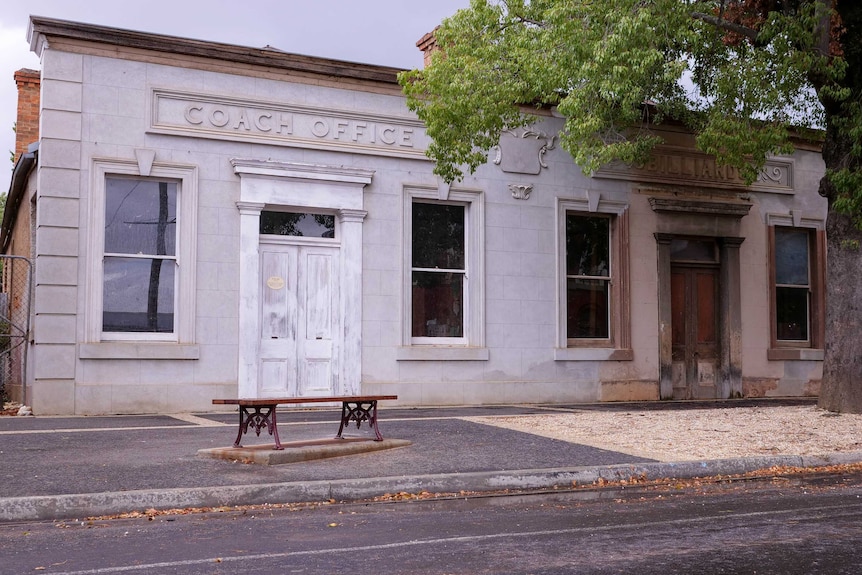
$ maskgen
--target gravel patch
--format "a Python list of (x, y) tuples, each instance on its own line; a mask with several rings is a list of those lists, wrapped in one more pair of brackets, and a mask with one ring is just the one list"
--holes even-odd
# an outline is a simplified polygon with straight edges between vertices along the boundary
[(761, 455), (823, 455), (839, 452), (862, 451), (862, 414), (836, 414), (811, 406), (768, 406), (759, 407), (657, 411), (615, 411), (587, 410), (575, 412), (537, 415), (464, 418), (474, 422), (496, 426), (541, 436), (666, 462), (731, 458)]

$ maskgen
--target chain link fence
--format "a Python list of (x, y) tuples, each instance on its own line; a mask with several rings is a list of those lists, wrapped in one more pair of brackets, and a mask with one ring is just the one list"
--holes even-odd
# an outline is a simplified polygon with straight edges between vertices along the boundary
[(26, 378), (27, 353), (30, 321), (30, 309), (32, 278), (32, 268), (30, 260), (24, 257), (2, 255), (0, 259), (2, 267), (2, 292), (0, 292), (0, 400), (27, 404)]

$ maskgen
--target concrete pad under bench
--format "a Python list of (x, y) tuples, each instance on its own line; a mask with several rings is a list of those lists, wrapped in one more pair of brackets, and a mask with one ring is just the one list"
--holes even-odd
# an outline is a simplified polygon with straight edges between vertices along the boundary
[(198, 451), (198, 456), (201, 457), (267, 465), (276, 465), (358, 454), (409, 446), (413, 442), (399, 439), (384, 439), (380, 441), (363, 438), (344, 438), (342, 439), (323, 439), (288, 442), (282, 443), (284, 450), (274, 450), (272, 444), (266, 444), (237, 447), (225, 447), (202, 449)]

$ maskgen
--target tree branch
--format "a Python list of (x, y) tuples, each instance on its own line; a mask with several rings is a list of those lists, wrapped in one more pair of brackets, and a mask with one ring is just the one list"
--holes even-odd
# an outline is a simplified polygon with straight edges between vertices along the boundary
[(696, 20), (700, 20), (721, 29), (738, 34), (756, 43), (758, 32), (753, 29), (734, 23), (712, 15), (698, 12), (692, 12), (691, 17)]

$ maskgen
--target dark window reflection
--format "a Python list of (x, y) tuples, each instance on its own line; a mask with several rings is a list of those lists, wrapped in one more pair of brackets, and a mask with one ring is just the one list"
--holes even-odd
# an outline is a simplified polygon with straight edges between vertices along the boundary
[(465, 210), (463, 206), (420, 203), (414, 203), (412, 219), (412, 268), (464, 269), (465, 261)]
[(144, 179), (110, 177), (106, 179), (103, 285), (103, 331), (116, 332), (172, 332), (174, 325), (174, 294), (175, 290), (177, 207), (178, 185), (173, 182)]
[(567, 283), (566, 306), (567, 338), (608, 339), (610, 335), (610, 218), (597, 216), (587, 216), (575, 214), (566, 214), (566, 267)]
[(788, 229), (775, 228), (776, 272), (776, 283), (787, 285), (808, 285), (809, 279), (808, 232)]
[(584, 338), (605, 339), (609, 337), (608, 313), (609, 291), (609, 286), (608, 282), (601, 280), (569, 279), (567, 283), (567, 324), (568, 338)]
[(106, 182), (105, 223), (105, 253), (129, 254), (176, 255), (177, 184), (172, 182), (161, 182), (153, 180), (108, 178)]
[(713, 262), (717, 262), (717, 254), (715, 242), (712, 240), (703, 240), (679, 238), (675, 238), (671, 241), (670, 250), (670, 256), (672, 261), (686, 261)]
[(103, 314), (103, 330), (110, 332), (174, 332), (174, 286), (176, 263), (172, 260), (137, 258), (106, 257), (104, 263)]
[(809, 336), (808, 332), (809, 320), (809, 280), (809, 231), (776, 227), (775, 232), (775, 247), (776, 307), (777, 339), (788, 341), (807, 341)]
[(610, 222), (609, 218), (583, 216), (568, 214), (566, 220), (566, 257), (567, 275), (588, 276), (608, 276), (610, 267)]
[(414, 272), (412, 284), (412, 302), (413, 306), (412, 333), (413, 337), (463, 337), (463, 311), (462, 300), (464, 275), (459, 273)]
[(465, 206), (416, 202), (412, 207), (412, 337), (464, 337), (464, 321), (465, 245)]
[(808, 341), (808, 305), (809, 301), (807, 288), (800, 288), (778, 287), (776, 291), (777, 335), (777, 339), (781, 340), (800, 341)]
[(263, 234), (318, 238), (335, 238), (335, 215), (263, 211), (261, 213), (259, 233)]

